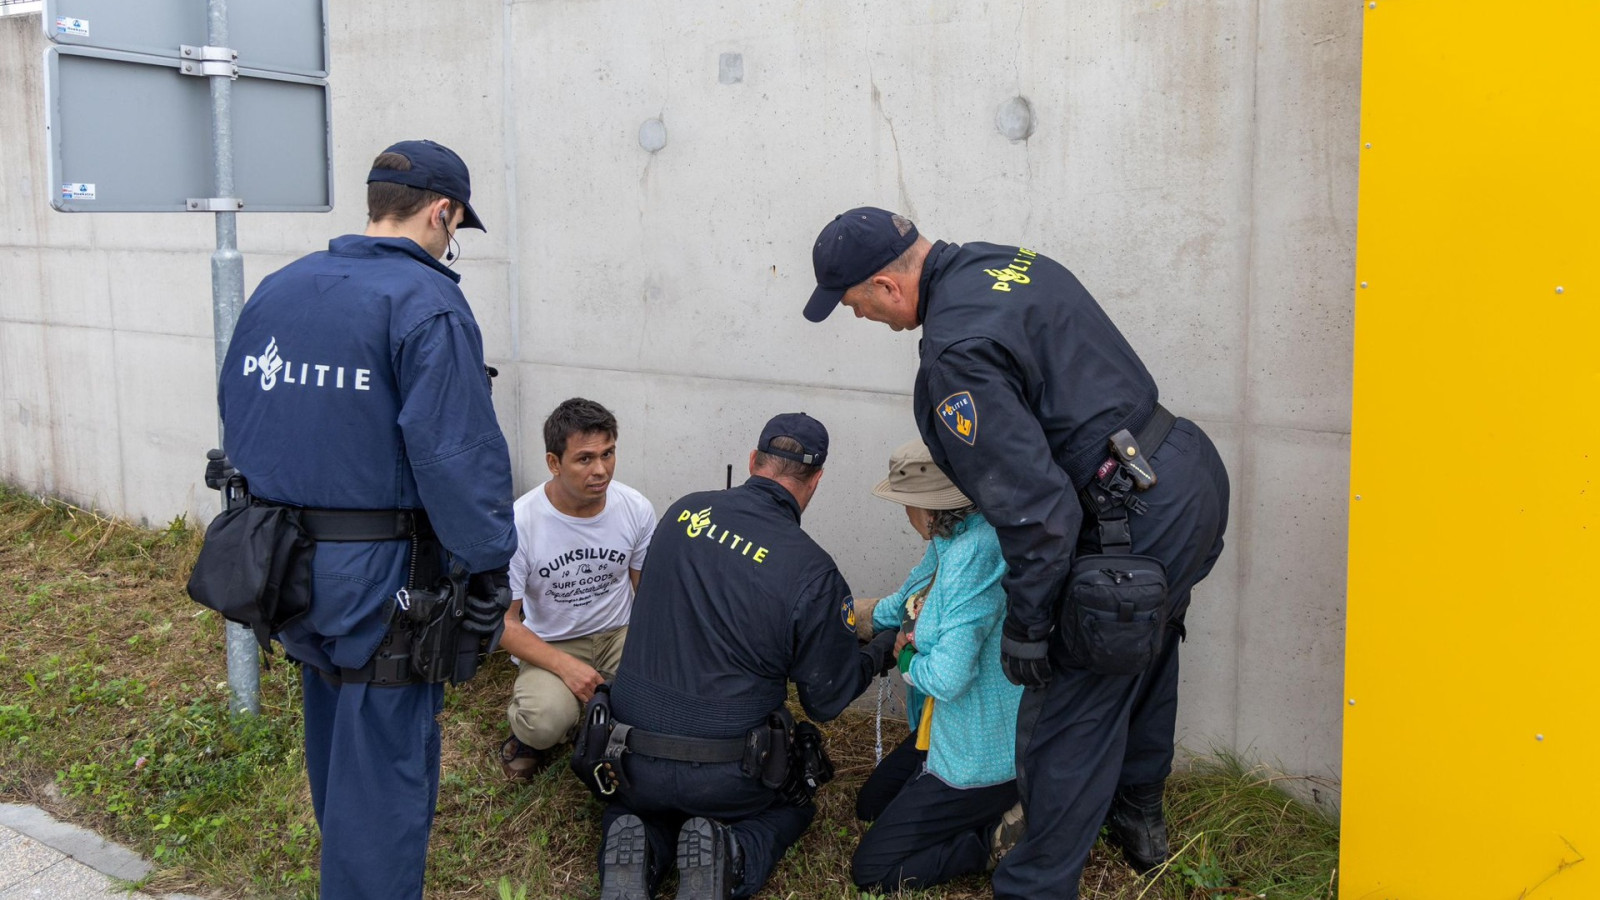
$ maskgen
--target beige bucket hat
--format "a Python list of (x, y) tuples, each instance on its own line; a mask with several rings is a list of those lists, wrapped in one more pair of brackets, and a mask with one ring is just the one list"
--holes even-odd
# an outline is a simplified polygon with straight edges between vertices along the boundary
[(954, 485), (944, 473), (935, 465), (927, 448), (919, 438), (901, 445), (891, 454), (889, 475), (871, 490), (874, 495), (906, 506), (932, 510), (958, 509), (971, 505), (972, 501)]

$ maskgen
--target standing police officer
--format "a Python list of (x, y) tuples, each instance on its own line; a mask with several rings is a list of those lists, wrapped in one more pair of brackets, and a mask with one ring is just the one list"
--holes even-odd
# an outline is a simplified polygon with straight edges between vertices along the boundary
[[(913, 402), (918, 426), (936, 461), (996, 527), (1008, 566), (1001, 663), (1012, 682), (1027, 686), (1018, 722), (1018, 763), (1027, 825), (1022, 841), (1000, 862), (993, 879), (996, 898), (1075, 897), (1083, 866), (1103, 821), (1135, 870), (1158, 866), (1169, 853), (1161, 799), (1173, 756), (1179, 644), (1191, 588), (1209, 573), (1222, 548), (1229, 492), (1226, 470), (1209, 438), (1198, 426), (1159, 407), (1154, 379), (1104, 312), (1068, 269), (1031, 250), (987, 243), (929, 243), (906, 218), (871, 207), (848, 210), (823, 228), (812, 253), (817, 286), (804, 311), (809, 321), (821, 321), (841, 302), (858, 315), (900, 330), (923, 328)], [(1150, 631), (1148, 654), (1130, 667), (1125, 653), (1104, 660), (1085, 650), (1095, 614), (1063, 596), (1077, 555), (1117, 551), (1156, 560), (1165, 571), (1167, 603)], [(1136, 650), (1131, 641), (1117, 647), (1116, 630), (1142, 628), (1132, 614), (1145, 598), (1134, 597), (1114, 610), (1099, 649)], [(1114, 593), (1130, 573), (1113, 573)]]
[(228, 452), (256, 503), (300, 507), (299, 519), (316, 543), (309, 612), (281, 628), (277, 636), (303, 670), (306, 763), (321, 840), (321, 898), (421, 898), (427, 847), (438, 788), (443, 677), (429, 683), (414, 672), (404, 614), (445, 572), (473, 573), (462, 628), (487, 635), (495, 631), (509, 597), (504, 570), (515, 548), (509, 454), (491, 403), (480, 332), (453, 271), (440, 263), (458, 227), (484, 228), (471, 206), (468, 169), (455, 152), (428, 140), (396, 143), (375, 160), (368, 179), (369, 220), (365, 235), (348, 235), (266, 277), (243, 308), (226, 357), (218, 393)]
[(778, 415), (767, 423), (750, 458), (751, 478), (738, 488), (687, 495), (671, 506), (658, 524), (641, 578), (628, 640), (610, 696), (612, 719), (630, 729), (616, 801), (603, 814), (606, 833), (602, 856), (602, 900), (647, 900), (676, 855), (680, 900), (718, 900), (755, 894), (816, 813), (811, 800), (773, 786), (785, 774), (761, 770), (769, 755), (749, 752), (755, 746), (781, 753), (789, 728), (768, 732), (776, 720), (787, 720), (787, 682), (794, 681), (804, 710), (821, 722), (835, 718), (891, 662), (896, 630), (884, 631), (863, 648), (857, 642), (852, 594), (829, 555), (801, 530), (800, 517), (820, 483), (829, 440), (821, 423), (803, 413)]

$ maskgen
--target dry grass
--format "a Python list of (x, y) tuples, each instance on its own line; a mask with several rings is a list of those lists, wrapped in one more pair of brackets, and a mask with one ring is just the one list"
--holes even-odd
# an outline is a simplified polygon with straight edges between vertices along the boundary
[[(148, 887), (232, 897), (314, 897), (317, 841), (303, 769), (298, 689), (293, 666), (280, 661), (262, 675), (262, 717), (240, 723), (227, 715), (222, 623), (187, 599), (182, 587), (200, 540), (183, 522), (151, 531), (0, 488), (0, 800), (38, 803), (61, 817), (95, 828), (152, 856), (159, 868)], [(469, 684), (446, 692), (442, 783), (430, 857), (428, 897), (496, 897), (500, 878), (530, 898), (589, 898), (597, 892), (594, 865), (600, 808), (559, 763), (526, 788), (505, 784), (495, 760), (514, 670), (502, 655)], [(1337, 826), (1277, 791), (1272, 774), (1223, 757), (1175, 777), (1168, 797), (1178, 854), (1161, 879), (1137, 879), (1109, 850), (1097, 847), (1084, 878), (1084, 897), (1122, 900), (1204, 900), (1255, 896), (1332, 899), (1337, 851)], [(839, 776), (820, 796), (816, 824), (779, 867), (762, 898), (858, 898), (848, 879), (848, 860), (863, 829), (852, 816), (854, 793), (873, 765), (873, 720), (852, 712), (824, 728)], [(975, 877), (919, 895), (934, 900), (991, 897), (985, 878)]]

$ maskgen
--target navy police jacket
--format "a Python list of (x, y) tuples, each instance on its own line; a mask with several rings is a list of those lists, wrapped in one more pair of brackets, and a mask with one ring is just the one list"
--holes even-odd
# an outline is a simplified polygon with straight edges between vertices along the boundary
[[(479, 328), (458, 286), (459, 277), (408, 239), (348, 235), (266, 277), (243, 308), (223, 365), (218, 394), (229, 457), (258, 499), (303, 507), (339, 509), (425, 509), (444, 549), (473, 573), (505, 566), (515, 548), (509, 454), (492, 405)], [(290, 656), (321, 668), (360, 667), (372, 655), (387, 628), (388, 599), (406, 582), (408, 541), (318, 543), (311, 610), (279, 635)]]
[(1069, 572), (1084, 518), (1076, 490), (1085, 486), (1108, 455), (1107, 438), (1124, 427), (1136, 433), (1153, 412), (1159, 394), (1152, 376), (1102, 309), (1070, 271), (1048, 258), (1023, 248), (982, 243), (952, 244), (937, 242), (928, 253), (921, 276), (918, 310), (923, 332), (913, 398), (919, 430), (936, 463), (974, 501), (997, 530), (1008, 570), (1004, 583), (1009, 605), (1004, 634), (1019, 641), (1046, 638), (1054, 622), (1056, 599)]
[(730, 490), (689, 494), (670, 507), (658, 524), (642, 574), (624, 651), (610, 696), (616, 721), (661, 733), (708, 738), (740, 737), (786, 701), (788, 680), (794, 682), (805, 711), (819, 722), (834, 718), (869, 685), (875, 675), (871, 660), (858, 649), (851, 592), (830, 556), (801, 530), (799, 504), (784, 486), (766, 478), (755, 477)]

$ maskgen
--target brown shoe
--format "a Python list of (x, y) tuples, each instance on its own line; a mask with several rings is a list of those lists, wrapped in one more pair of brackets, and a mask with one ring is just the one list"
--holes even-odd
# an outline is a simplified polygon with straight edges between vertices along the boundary
[(500, 748), (500, 760), (505, 777), (512, 782), (521, 783), (529, 783), (549, 766), (554, 755), (555, 748), (540, 750), (523, 743), (513, 734), (504, 741)]

